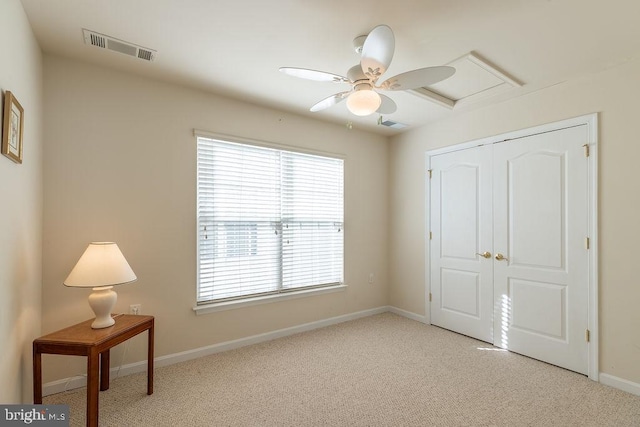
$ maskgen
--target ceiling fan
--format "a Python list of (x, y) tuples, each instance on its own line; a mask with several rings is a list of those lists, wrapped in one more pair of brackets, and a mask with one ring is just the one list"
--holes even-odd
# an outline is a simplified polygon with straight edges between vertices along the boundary
[(395, 39), (392, 29), (386, 25), (378, 25), (367, 36), (360, 36), (353, 40), (356, 52), (361, 54), (361, 60), (359, 64), (349, 69), (346, 77), (326, 72), (302, 68), (284, 67), (278, 69), (284, 73), (293, 76), (310, 80), (326, 82), (347, 83), (352, 85), (351, 90), (337, 93), (322, 100), (311, 107), (310, 111), (315, 112), (326, 109), (346, 99), (349, 111), (358, 116), (366, 116), (377, 112), (381, 114), (390, 114), (396, 111), (397, 105), (392, 99), (377, 91), (392, 91), (409, 90), (431, 85), (450, 77), (455, 73), (455, 68), (447, 66), (439, 66), (416, 69), (388, 78), (378, 85), (378, 81), (388, 68), (393, 57), (395, 46)]

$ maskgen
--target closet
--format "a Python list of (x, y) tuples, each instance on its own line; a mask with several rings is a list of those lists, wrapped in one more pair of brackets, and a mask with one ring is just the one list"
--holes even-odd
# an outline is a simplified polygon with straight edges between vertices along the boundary
[(440, 153), (428, 153), (427, 161), (430, 170), (427, 224), (429, 228), (428, 252), (430, 317), (432, 324), (550, 363), (584, 374), (589, 374), (590, 326), (595, 322), (593, 282), (591, 244), (595, 239), (592, 223), (595, 192), (590, 182), (593, 173), (589, 150), (594, 147), (593, 125), (573, 121), (549, 130), (540, 129), (505, 140), (499, 139), (480, 141), (477, 146)]

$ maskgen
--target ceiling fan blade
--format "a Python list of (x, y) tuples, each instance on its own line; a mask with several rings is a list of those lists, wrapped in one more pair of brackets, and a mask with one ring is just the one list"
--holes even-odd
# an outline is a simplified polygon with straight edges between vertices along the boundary
[(363, 72), (371, 79), (375, 81), (386, 71), (390, 64), (393, 57), (395, 46), (395, 38), (392, 29), (385, 25), (379, 25), (372, 30), (367, 37), (363, 45), (361, 57), (361, 67)]
[(390, 114), (394, 113), (397, 109), (397, 106), (395, 102), (390, 98), (382, 94), (379, 94), (381, 99), (381, 104), (377, 111), (376, 112), (380, 114)]
[(351, 91), (347, 91), (332, 95), (322, 100), (311, 107), (310, 110), (311, 112), (315, 112), (323, 110), (332, 106), (344, 100)]
[(450, 77), (456, 72), (455, 68), (447, 66), (437, 66), (433, 67), (430, 67), (418, 69), (399, 74), (384, 81), (379, 87), (380, 89), (389, 90), (409, 90), (431, 85)]
[(348, 83), (350, 81), (345, 77), (334, 74), (326, 72), (313, 70), (309, 69), (290, 67), (282, 67), (278, 70), (288, 75), (305, 79), (324, 82), (344, 82)]

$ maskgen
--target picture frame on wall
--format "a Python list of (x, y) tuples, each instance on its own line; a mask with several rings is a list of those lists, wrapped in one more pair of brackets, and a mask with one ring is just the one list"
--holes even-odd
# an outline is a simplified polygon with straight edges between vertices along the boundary
[(10, 91), (6, 91), (4, 104), (2, 138), (1, 153), (15, 162), (21, 164), (23, 156), (23, 139), (24, 117), (24, 111), (21, 105)]

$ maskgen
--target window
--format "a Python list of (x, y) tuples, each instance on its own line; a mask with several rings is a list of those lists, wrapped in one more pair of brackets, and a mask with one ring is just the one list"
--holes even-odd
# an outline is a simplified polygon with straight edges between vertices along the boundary
[(198, 137), (198, 284), (197, 299), (199, 304), (339, 284), (343, 283), (343, 175), (344, 163), (341, 159)]

